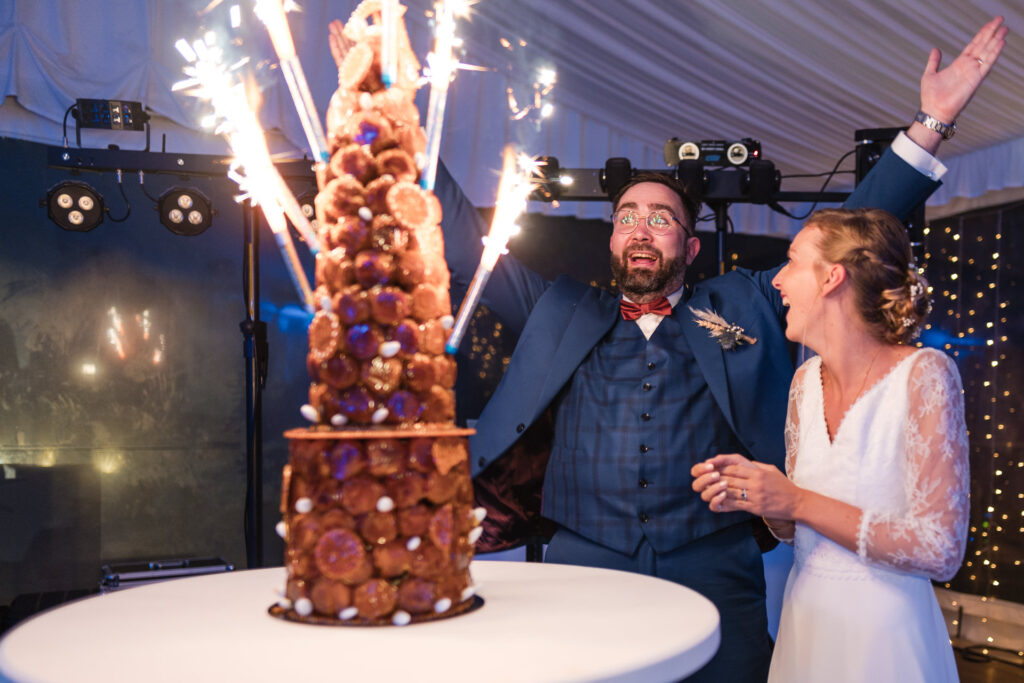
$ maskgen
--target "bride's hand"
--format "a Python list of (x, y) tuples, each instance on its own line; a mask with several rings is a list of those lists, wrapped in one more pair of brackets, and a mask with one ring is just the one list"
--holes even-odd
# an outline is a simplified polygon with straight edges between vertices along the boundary
[(790, 520), (794, 518), (794, 512), (801, 489), (794, 484), (776, 467), (752, 461), (738, 454), (721, 454), (707, 461), (720, 476), (720, 480), (705, 487), (701, 493), (702, 499), (708, 502), (711, 510), (717, 512), (725, 512), (737, 510), (748, 512), (776, 520)]

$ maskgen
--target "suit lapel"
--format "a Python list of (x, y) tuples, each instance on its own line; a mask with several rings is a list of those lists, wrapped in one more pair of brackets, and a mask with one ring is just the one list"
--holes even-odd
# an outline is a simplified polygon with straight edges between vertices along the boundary
[(612, 327), (617, 319), (619, 308), (618, 299), (592, 286), (579, 301), (554, 354), (549, 367), (553, 370), (547, 376), (540, 395), (541, 403), (546, 405), (565, 384), (582, 361)]
[(697, 325), (689, 308), (714, 310), (708, 296), (702, 292), (696, 292), (689, 300), (681, 301), (676, 307), (673, 314), (677, 319), (689, 344), (707, 384), (734, 432), (736, 431), (731, 400), (731, 395), (724, 362), (724, 352), (720, 345), (710, 336), (706, 330)]

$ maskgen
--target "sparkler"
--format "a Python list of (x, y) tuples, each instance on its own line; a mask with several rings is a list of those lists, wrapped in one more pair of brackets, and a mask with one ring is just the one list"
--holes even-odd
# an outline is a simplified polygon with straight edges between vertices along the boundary
[(520, 231), (515, 221), (526, 208), (528, 197), (536, 186), (537, 162), (526, 155), (517, 155), (513, 145), (506, 145), (503, 154), (503, 167), (494, 214), (489, 234), (483, 239), (485, 247), (479, 264), (460, 308), (445, 349), (450, 355), (456, 352), (465, 333), (470, 319), (481, 297), (484, 288), (500, 256), (507, 253), (508, 238)]
[(192, 95), (210, 101), (214, 110), (215, 133), (225, 135), (235, 157), (228, 168), (228, 176), (237, 182), (242, 192), (236, 198), (237, 202), (248, 199), (261, 207), (272, 230), (291, 278), (307, 310), (313, 312), (313, 295), (307, 278), (292, 243), (284, 217), (286, 210), (296, 224), (314, 255), (320, 248), (312, 228), (272, 162), (264, 134), (246, 96), (244, 85), (231, 73), (248, 61), (244, 60), (231, 67), (224, 67), (220, 50), (215, 44), (215, 36), (211, 35), (204, 41), (194, 41), (191, 45), (182, 39), (175, 46), (189, 63), (184, 72), (191, 78), (173, 85), (173, 90), (189, 89)]
[(433, 190), (435, 182), (441, 136), (448, 90), (456, 65), (452, 56), (452, 52), (455, 39), (455, 8), (452, 0), (442, 0), (435, 4), (436, 36), (434, 49), (427, 59), (430, 71), (431, 92), (428, 105), (426, 127), (426, 158), (421, 177), (421, 185), (424, 189)]
[[(256, 0), (256, 12), (267, 28), (282, 70), (314, 158), (321, 163), (329, 162), (329, 150), (323, 130), (289, 29), (282, 0)], [(385, 0), (386, 5), (391, 0)]]
[(381, 22), (382, 28), (381, 63), (382, 81), (388, 89), (398, 81), (398, 27), (396, 23), (398, 16), (397, 0), (381, 0)]

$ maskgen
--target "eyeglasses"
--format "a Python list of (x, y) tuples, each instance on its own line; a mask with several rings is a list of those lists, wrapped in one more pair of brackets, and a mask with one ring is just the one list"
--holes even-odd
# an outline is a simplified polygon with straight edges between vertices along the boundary
[(648, 229), (651, 233), (661, 236), (671, 233), (677, 223), (689, 237), (689, 232), (686, 228), (669, 210), (658, 210), (642, 215), (631, 209), (621, 209), (611, 214), (612, 223), (614, 231), (621, 234), (630, 234), (636, 230), (641, 223), (645, 221)]

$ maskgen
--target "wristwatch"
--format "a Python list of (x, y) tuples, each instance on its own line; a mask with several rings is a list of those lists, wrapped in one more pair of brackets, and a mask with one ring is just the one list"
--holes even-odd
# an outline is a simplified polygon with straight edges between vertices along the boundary
[(915, 117), (915, 121), (921, 123), (926, 127), (940, 134), (944, 140), (948, 140), (952, 138), (958, 128), (955, 120), (949, 124), (944, 123), (919, 109)]

